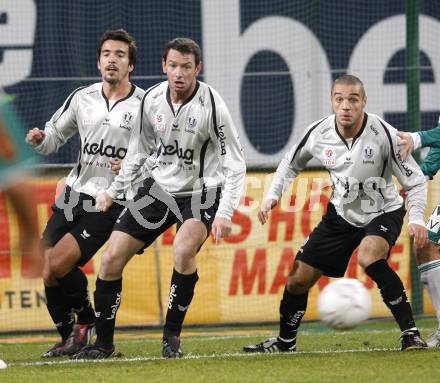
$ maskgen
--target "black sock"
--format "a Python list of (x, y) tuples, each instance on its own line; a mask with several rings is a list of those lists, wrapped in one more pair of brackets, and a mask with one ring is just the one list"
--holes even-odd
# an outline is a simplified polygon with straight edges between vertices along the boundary
[(96, 290), (94, 294), (94, 298), (96, 314), (96, 335), (97, 333), (96, 345), (108, 349), (113, 347), (114, 332), (115, 330), (116, 315), (121, 302), (122, 278), (112, 281), (101, 280), (98, 276), (96, 283)]
[(170, 334), (179, 336), (182, 329), (182, 326), (185, 316), (194, 294), (194, 289), (198, 279), (197, 270), (195, 273), (188, 275), (181, 274), (174, 269), (172, 274), (170, 292), (168, 304), (168, 308), (164, 330), (165, 335)]
[(389, 308), (402, 331), (403, 331), (416, 327), (413, 317), (412, 309), (409, 303), (402, 283), (399, 277), (390, 267), (386, 261), (382, 259), (371, 264), (364, 270), (377, 284), (385, 304)]
[(74, 316), (70, 307), (66, 303), (66, 297), (61, 286), (55, 286), (51, 287), (45, 286), (45, 292), (47, 303), (47, 308), (50, 315), (63, 341), (65, 341), (71, 332), (73, 328), (74, 322)]
[(291, 340), (296, 338), (296, 334), (298, 329), (300, 325), (301, 320), (305, 313), (307, 306), (308, 296), (308, 292), (304, 294), (298, 295), (294, 295), (288, 292), (286, 287), (285, 287), (282, 299), (280, 303), (280, 330), (279, 334), (280, 338), (287, 340)]
[(88, 282), (86, 277), (82, 271), (78, 267), (74, 267), (71, 271), (61, 278), (57, 278), (57, 280), (67, 297), (74, 311), (77, 315), (77, 323), (82, 324), (93, 323), (95, 318), (94, 312), (89, 298), (88, 287)]

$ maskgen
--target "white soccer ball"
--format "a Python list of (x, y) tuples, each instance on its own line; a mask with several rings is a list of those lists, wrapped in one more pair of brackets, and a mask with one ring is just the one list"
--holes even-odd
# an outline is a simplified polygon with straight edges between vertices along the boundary
[(0, 369), (8, 368), (7, 367), (7, 365), (4, 361), (0, 359)]
[(329, 284), (323, 289), (318, 298), (318, 309), (321, 319), (330, 327), (337, 329), (349, 329), (354, 327), (368, 318), (371, 310), (372, 302), (370, 294), (363, 284), (355, 279), (343, 278)]

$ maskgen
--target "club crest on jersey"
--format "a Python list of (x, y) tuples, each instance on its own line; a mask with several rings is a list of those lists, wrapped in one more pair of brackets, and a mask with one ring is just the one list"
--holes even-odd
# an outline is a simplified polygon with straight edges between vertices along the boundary
[(128, 112), (124, 112), (122, 116), (122, 122), (120, 125), (120, 127), (129, 131), (131, 131), (131, 128), (130, 123), (134, 122), (133, 121), (133, 117), (132, 113)]
[(193, 134), (195, 133), (195, 129), (197, 125), (197, 119), (191, 116), (187, 118), (187, 124), (185, 130), (185, 132), (193, 133)]
[(364, 147), (363, 152), (363, 163), (366, 164), (374, 164), (374, 162), (373, 158), (375, 154), (375, 152), (374, 148), (369, 145), (368, 145)]
[(128, 124), (132, 121), (133, 117), (133, 115), (129, 112), (125, 112), (122, 117), (123, 121), (123, 123)]
[(166, 130), (165, 115), (162, 113), (157, 113), (155, 116), (155, 130), (159, 132), (163, 132)]
[(325, 147), (323, 151), (323, 158), (322, 162), (324, 166), (334, 166), (336, 161), (335, 156), (335, 152), (334, 148), (330, 147)]

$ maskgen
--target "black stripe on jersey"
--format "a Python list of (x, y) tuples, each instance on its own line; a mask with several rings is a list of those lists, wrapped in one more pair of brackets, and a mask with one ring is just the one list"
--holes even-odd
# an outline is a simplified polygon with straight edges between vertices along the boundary
[(133, 95), (134, 92), (136, 88), (137, 87), (133, 84), (131, 84), (131, 89), (128, 95), (123, 98), (118, 100), (113, 104), (112, 108), (109, 108), (109, 101), (103, 90), (103, 86), (101, 89), (101, 93), (106, 103), (108, 111), (110, 111), (120, 102), (124, 101)]
[(318, 123), (311, 127), (304, 137), (303, 138), (296, 149), (292, 157), (291, 163), (294, 161), (295, 157), (300, 149), (304, 146), (313, 130), (317, 128), (322, 122), (328, 118), (329, 117), (324, 117), (326, 118), (321, 119)]
[(218, 139), (219, 135), (216, 118), (216, 107), (214, 97), (212, 92), (210, 88), (208, 87), (209, 92), (211, 101), (212, 109), (212, 116), (214, 131)]
[(366, 113), (364, 113), (364, 117), (361, 128), (354, 138), (353, 139), (352, 144), (352, 148), (356, 140), (360, 137), (364, 130), (367, 123), (368, 118), (368, 114)]
[(182, 108), (182, 107), (188, 103), (193, 99), (197, 92), (200, 86), (200, 82), (196, 81), (196, 85), (194, 90), (190, 96), (181, 104), (177, 112), (175, 113), (170, 94), (170, 90), (169, 85), (166, 92), (166, 99), (172, 111), (174, 116), (177, 116)]
[(204, 164), (207, 147), (210, 141), (210, 139), (207, 139), (203, 144), (200, 153), (200, 165), (199, 174), (199, 178), (203, 178), (204, 168)]
[[(367, 113), (365, 113), (361, 128), (352, 141), (351, 148), (353, 147), (355, 142), (360, 136), (363, 132), (365, 128), (368, 118), (368, 117)], [(336, 115), (335, 118), (335, 129), (338, 135), (341, 139), (347, 148), (349, 151), (350, 149), (350, 148), (345, 138), (342, 136), (337, 127), (336, 119)]]
[(384, 123), (379, 119), (378, 119), (386, 134), (390, 145), (390, 150), (393, 161), (395, 162), (398, 167), (399, 167), (399, 164), (395, 155), (392, 141), (390, 133)]
[(82, 152), (82, 141), (80, 138), (80, 149), (79, 153), (76, 167), (77, 177), (73, 183), (72, 184), (72, 189), (75, 183), (79, 178), (80, 173), (82, 168), (81, 162)]
[(140, 109), (140, 133), (142, 132), (143, 128), (143, 120), (142, 115), (143, 117), (144, 104), (146, 97), (150, 92), (161, 84), (162, 83), (160, 83), (153, 86), (146, 91), (142, 99)]
[[(382, 179), (386, 169), (387, 165), (387, 161), (384, 161), (383, 167), (381, 173), (380, 178)], [(382, 192), (382, 189), (379, 187), (378, 189), (381, 196), (385, 199), (385, 198)]]
[(56, 120), (55, 122), (58, 121), (58, 120), (69, 107), (72, 99), (75, 94), (79, 91), (87, 87), (88, 86), (83, 86), (74, 90), (68, 98), (63, 109), (63, 110)]

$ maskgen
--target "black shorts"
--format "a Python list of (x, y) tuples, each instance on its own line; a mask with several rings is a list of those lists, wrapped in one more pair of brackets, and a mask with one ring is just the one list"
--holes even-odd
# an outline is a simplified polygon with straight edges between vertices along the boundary
[(124, 232), (145, 243), (144, 248), (153, 243), (155, 239), (175, 223), (177, 223), (177, 231), (185, 220), (192, 218), (197, 219), (204, 223), (209, 234), (217, 211), (221, 195), (221, 188), (211, 189), (205, 190), (201, 194), (190, 197), (174, 197), (164, 191), (160, 187), (152, 178), (148, 178), (144, 182), (143, 186), (139, 189), (133, 201), (123, 210), (114, 227), (114, 230)]
[(337, 214), (334, 206), (329, 202), (327, 212), (318, 225), (312, 232), (304, 244), (299, 250), (297, 254), (296, 259), (322, 271), (326, 276), (335, 277), (342, 277), (346, 270), (350, 259), (353, 252), (358, 246), (364, 237), (371, 235), (379, 236), (385, 239), (391, 248), (396, 241), (400, 233), (403, 223), (403, 219), (406, 212), (403, 207), (391, 212), (382, 214), (374, 219), (366, 226), (359, 228), (350, 224)]
[[(109, 237), (115, 222), (123, 209), (118, 203), (114, 203), (107, 212), (90, 211), (95, 204), (95, 199), (87, 194), (72, 192), (71, 187), (67, 186), (63, 192), (52, 207), (53, 213), (49, 220), (43, 233), (43, 240), (47, 246), (52, 247), (66, 234), (69, 233), (76, 239), (81, 251), (81, 258), (77, 265), (81, 266), (85, 265), (96, 252), (102, 247)], [(86, 208), (90, 205), (90, 209)]]

